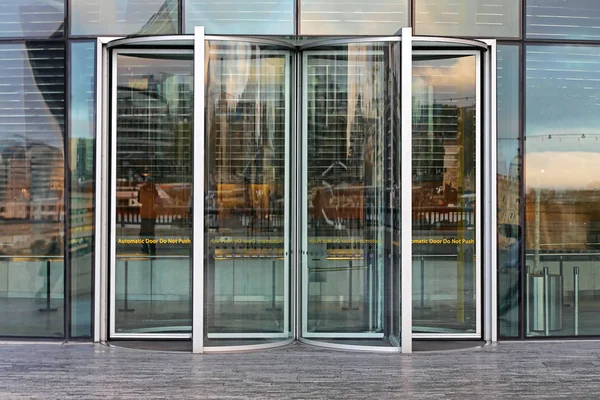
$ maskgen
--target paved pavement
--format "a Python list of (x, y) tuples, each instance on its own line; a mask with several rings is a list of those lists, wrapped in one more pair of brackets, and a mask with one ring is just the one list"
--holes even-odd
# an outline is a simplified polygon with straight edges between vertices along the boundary
[(600, 399), (600, 341), (569, 342), (524, 342), (503, 343), (478, 349), (432, 353), (417, 353), (410, 356), (330, 351), (297, 344), (282, 349), (238, 354), (198, 355), (186, 353), (161, 352), (111, 347), (102, 345), (0, 342), (0, 399), (19, 399), (171, 398), (228, 399), (372, 399), (376, 398), (429, 399), (585, 398)]

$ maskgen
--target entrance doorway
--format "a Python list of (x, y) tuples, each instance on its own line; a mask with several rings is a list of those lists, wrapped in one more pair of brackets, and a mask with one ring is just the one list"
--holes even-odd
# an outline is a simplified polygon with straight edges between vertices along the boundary
[(108, 153), (105, 164), (107, 202), (98, 200), (109, 216), (101, 237), (109, 251), (106, 266), (106, 339), (193, 339), (194, 351), (222, 351), (272, 347), (298, 340), (330, 347), (347, 347), (410, 352), (412, 337), (482, 339), (493, 324), (484, 325), (483, 309), (489, 302), (482, 281), (494, 268), (481, 257), (483, 245), (493, 239), (481, 228), (493, 220), (485, 201), (492, 191), (482, 182), (490, 170), (483, 155), (491, 153), (491, 46), (483, 42), (411, 37), (409, 29), (394, 37), (339, 39), (240, 38), (204, 36), (201, 28), (192, 36), (106, 40), (99, 65), (104, 77), (103, 140)]

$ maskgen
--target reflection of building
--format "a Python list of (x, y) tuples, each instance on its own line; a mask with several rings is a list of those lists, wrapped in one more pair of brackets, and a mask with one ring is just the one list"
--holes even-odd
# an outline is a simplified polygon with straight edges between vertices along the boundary
[(0, 166), (0, 202), (1, 206), (0, 217), (4, 219), (25, 219), (58, 221), (60, 217), (64, 183), (64, 164), (62, 151), (58, 149), (42, 144), (30, 144), (25, 148), (16, 146), (7, 148), (3, 151)]

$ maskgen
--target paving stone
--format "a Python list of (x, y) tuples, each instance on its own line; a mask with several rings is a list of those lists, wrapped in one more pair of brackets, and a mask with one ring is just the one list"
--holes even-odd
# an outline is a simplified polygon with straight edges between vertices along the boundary
[(146, 351), (94, 344), (17, 343), (9, 342), (0, 343), (0, 399), (137, 399), (142, 398), (255, 399), (363, 399), (368, 398), (389, 399), (487, 399), (532, 398), (537, 399), (573, 398), (600, 399), (600, 341), (566, 341), (562, 342), (508, 342), (464, 352), (447, 351), (401, 355), (332, 351), (296, 344), (283, 348), (260, 352), (198, 355), (186, 353)]

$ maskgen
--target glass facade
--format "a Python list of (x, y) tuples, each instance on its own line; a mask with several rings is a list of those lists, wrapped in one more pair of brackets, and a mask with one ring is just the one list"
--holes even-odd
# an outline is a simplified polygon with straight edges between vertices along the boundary
[(300, 16), (299, 34), (306, 35), (346, 35), (350, 33), (354, 35), (391, 35), (397, 32), (401, 27), (408, 26), (409, 16), (409, 0), (379, 0), (375, 2), (336, 0), (325, 1), (311, 0), (299, 0)]
[[(90, 339), (98, 329), (98, 263), (108, 263), (97, 247), (98, 131), (97, 37), (189, 35), (201, 24), (208, 34), (262, 36), (262, 45), (245, 41), (211, 40), (206, 43), (205, 112), (206, 187), (205, 212), (205, 344), (218, 348), (222, 343), (263, 344), (291, 339), (296, 325), (306, 336), (333, 342), (327, 335), (343, 333), (348, 343), (366, 338), (397, 347), (400, 338), (401, 140), (399, 93), (400, 44), (381, 41), (292, 51), (268, 41), (265, 36), (316, 36), (394, 35), (403, 27), (412, 27), (414, 35), (497, 39), (497, 226), (485, 226), (482, 172), (484, 115), (480, 68), (483, 53), (421, 48), (414, 53), (412, 127), (413, 323), (416, 336), (480, 337), (486, 249), (481, 242), (487, 231), (496, 232), (497, 292), (497, 334), (502, 338), (599, 336), (596, 272), (599, 231), (596, 210), (598, 69), (600, 5), (591, 0), (475, 0), (451, 2), (437, 0), (317, 1), (126, 0), (27, 0), (0, 4), (0, 265), (0, 336)], [(193, 214), (194, 74), (193, 51), (163, 47), (158, 52), (140, 48), (111, 58), (115, 100), (110, 160), (113, 203), (106, 218), (115, 224), (110, 240), (116, 262), (108, 270), (115, 334), (190, 335), (193, 323)], [(295, 302), (305, 305), (306, 314), (296, 310)], [(291, 254), (295, 246), (306, 254)]]
[(448, 36), (493, 37), (507, 38), (519, 37), (520, 28), (519, 19), (520, 9), (519, 0), (466, 0), (460, 1), (432, 0), (414, 0), (413, 3), (415, 19), (414, 24), (416, 34), (423, 35)]

